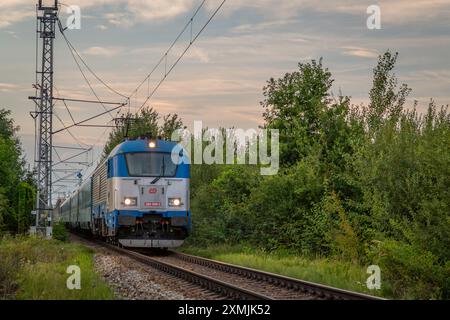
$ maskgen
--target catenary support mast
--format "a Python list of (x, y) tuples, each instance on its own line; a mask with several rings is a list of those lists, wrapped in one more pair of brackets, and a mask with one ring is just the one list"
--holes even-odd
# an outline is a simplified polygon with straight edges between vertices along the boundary
[[(37, 84), (38, 96), (36, 100), (37, 110), (36, 114), (37, 118), (36, 157), (35, 161), (37, 177), (36, 220), (36, 227), (37, 231), (45, 229), (48, 225), (46, 217), (50, 216), (52, 208), (52, 151), (53, 107), (53, 68), (55, 29), (58, 11), (58, 0), (46, 1), (38, 0), (38, 15), (37, 32), (42, 45), (40, 70), (36, 70), (39, 83)], [(51, 2), (51, 5), (42, 2)]]

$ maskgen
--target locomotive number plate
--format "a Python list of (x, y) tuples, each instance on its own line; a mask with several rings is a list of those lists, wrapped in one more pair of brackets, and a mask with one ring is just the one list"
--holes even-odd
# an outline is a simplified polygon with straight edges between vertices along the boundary
[(161, 202), (145, 202), (144, 205), (148, 207), (159, 207), (161, 206)]

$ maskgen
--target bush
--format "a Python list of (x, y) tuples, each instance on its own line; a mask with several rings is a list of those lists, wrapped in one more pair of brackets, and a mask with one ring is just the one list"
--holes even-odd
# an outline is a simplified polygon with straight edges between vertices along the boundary
[[(425, 251), (412, 245), (402, 243), (395, 241), (390, 240), (381, 242), (372, 252), (374, 263), (379, 265), (381, 269), (382, 289), (387, 295), (402, 299), (438, 299), (448, 297), (448, 286), (450, 279), (449, 269), (439, 264), (437, 257), (428, 251)], [(383, 286), (383, 283), (388, 283), (389, 287)]]
[(67, 230), (63, 222), (58, 222), (54, 224), (53, 225), (53, 239), (58, 240), (63, 242), (67, 242), (69, 239), (69, 235)]

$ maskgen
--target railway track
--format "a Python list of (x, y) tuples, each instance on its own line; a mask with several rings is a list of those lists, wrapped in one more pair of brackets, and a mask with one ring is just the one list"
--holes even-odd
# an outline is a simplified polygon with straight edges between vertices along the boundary
[(94, 242), (96, 246), (100, 246), (131, 258), (166, 273), (191, 283), (226, 299), (253, 300), (382, 300), (381, 298), (296, 279), (262, 271), (186, 254), (172, 251), (162, 255), (152, 255), (147, 251), (129, 250), (99, 241), (83, 239), (87, 241)]
[(156, 257), (153, 259), (158, 259), (168, 263), (188, 269), (192, 269), (215, 278), (219, 278), (238, 287), (260, 293), (268, 299), (283, 300), (383, 300), (381, 298), (315, 283), (292, 278), (267, 272), (239, 266), (187, 254), (171, 251), (164, 257)]

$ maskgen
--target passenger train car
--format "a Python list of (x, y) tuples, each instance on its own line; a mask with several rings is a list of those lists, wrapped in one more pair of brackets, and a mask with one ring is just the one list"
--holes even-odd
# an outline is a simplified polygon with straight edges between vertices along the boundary
[(126, 247), (138, 247), (171, 248), (180, 246), (189, 233), (191, 227), (190, 202), (189, 188), (190, 184), (190, 168), (187, 160), (182, 150), (176, 154), (178, 159), (172, 160), (172, 150), (178, 145), (173, 142), (143, 138), (133, 140), (127, 140), (118, 145), (110, 154), (103, 163), (98, 166), (90, 178), (85, 181), (70, 197), (63, 202), (60, 208), (61, 219), (68, 227), (85, 230), (97, 236)]

